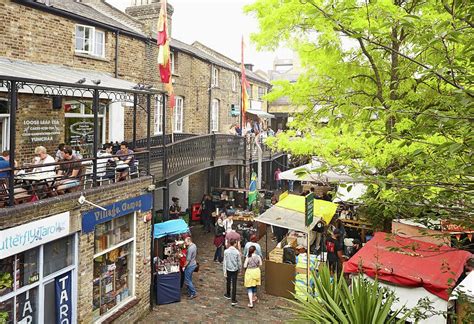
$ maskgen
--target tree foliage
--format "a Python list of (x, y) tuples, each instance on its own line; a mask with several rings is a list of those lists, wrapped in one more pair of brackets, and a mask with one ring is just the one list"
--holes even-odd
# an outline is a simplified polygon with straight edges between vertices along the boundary
[[(473, 194), (473, 159), (474, 135), (472, 127), (474, 116), (474, 2), (467, 0), (258, 0), (244, 9), (258, 19), (260, 31), (251, 37), (260, 48), (271, 49), (284, 45), (294, 49), (299, 55), (303, 71), (296, 83), (278, 81), (268, 96), (269, 101), (287, 95), (293, 104), (306, 107), (305, 112), (297, 116), (289, 129), (268, 144), (296, 155), (318, 156), (325, 160), (328, 168), (347, 167), (350, 173), (369, 186), (365, 199), (364, 211), (377, 225), (396, 217), (443, 217), (465, 226), (472, 226)], [(295, 136), (296, 128), (304, 134), (300, 137)]]

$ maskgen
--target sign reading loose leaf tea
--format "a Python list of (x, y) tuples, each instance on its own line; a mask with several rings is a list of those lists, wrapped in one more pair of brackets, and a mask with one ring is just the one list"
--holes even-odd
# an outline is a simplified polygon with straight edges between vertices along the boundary
[(26, 140), (27, 142), (34, 143), (49, 142), (51, 141), (58, 142), (62, 127), (59, 119), (49, 118), (37, 118), (33, 119), (28, 119), (23, 121), (23, 131), (22, 135)]

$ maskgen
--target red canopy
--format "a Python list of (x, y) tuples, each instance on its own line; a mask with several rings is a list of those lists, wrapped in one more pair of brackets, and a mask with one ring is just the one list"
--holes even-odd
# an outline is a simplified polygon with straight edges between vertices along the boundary
[(344, 263), (344, 271), (348, 273), (356, 273), (360, 271), (373, 278), (377, 275), (378, 279), (398, 285), (407, 287), (422, 287), (443, 299), (448, 300), (448, 289), (454, 284), (462, 272), (466, 260), (471, 257), (471, 253), (444, 246), (438, 247), (437, 245), (385, 233), (377, 232), (372, 239), (351, 258), (348, 262)]

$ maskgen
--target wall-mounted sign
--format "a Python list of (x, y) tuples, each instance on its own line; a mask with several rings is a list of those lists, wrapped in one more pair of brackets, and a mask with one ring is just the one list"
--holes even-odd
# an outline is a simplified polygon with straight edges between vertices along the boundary
[(94, 231), (96, 225), (107, 222), (115, 218), (123, 216), (131, 213), (137, 211), (147, 211), (152, 209), (152, 194), (148, 193), (140, 196), (116, 202), (110, 205), (104, 206), (105, 210), (97, 208), (89, 211), (82, 214), (82, 231), (86, 233)]
[(26, 138), (29, 142), (33, 143), (55, 141), (55, 142), (59, 141), (59, 136), (61, 132), (62, 128), (61, 124), (59, 119), (46, 118), (44, 119), (28, 119), (23, 121), (23, 127), (24, 125), (22, 136)]
[(70, 125), (70, 129), (71, 133), (76, 134), (83, 135), (83, 136), (91, 134), (95, 133), (94, 132), (94, 123), (90, 122), (80, 121), (82, 122), (77, 122)]
[(26, 224), (0, 231), (0, 259), (10, 256), (60, 238), (69, 234), (69, 230), (70, 211), (59, 214)]

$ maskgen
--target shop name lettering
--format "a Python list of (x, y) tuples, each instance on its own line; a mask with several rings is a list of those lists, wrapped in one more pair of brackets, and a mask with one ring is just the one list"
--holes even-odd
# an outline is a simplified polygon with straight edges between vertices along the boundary
[(54, 225), (48, 226), (42, 226), (35, 229), (28, 230), (22, 233), (19, 233), (13, 236), (9, 236), (4, 239), (0, 242), (0, 251), (4, 251), (14, 247), (22, 246), (34, 243), (35, 241), (39, 241), (48, 236), (57, 233), (62, 232), (65, 228), (64, 223), (58, 221)]
[(70, 313), (69, 304), (68, 306), (69, 301), (68, 290), (66, 286), (66, 281), (69, 280), (69, 276), (65, 276), (65, 277), (59, 279), (60, 292), (59, 301), (59, 322), (62, 324), (69, 324)]
[(104, 211), (101, 210), (94, 212), (94, 216), (96, 221), (99, 221), (106, 218), (113, 218), (120, 214), (124, 212), (130, 211), (134, 211), (138, 209), (141, 209), (142, 205), (142, 202), (143, 201), (139, 200), (134, 202), (129, 203), (125, 202), (118, 206), (113, 205), (111, 208)]

